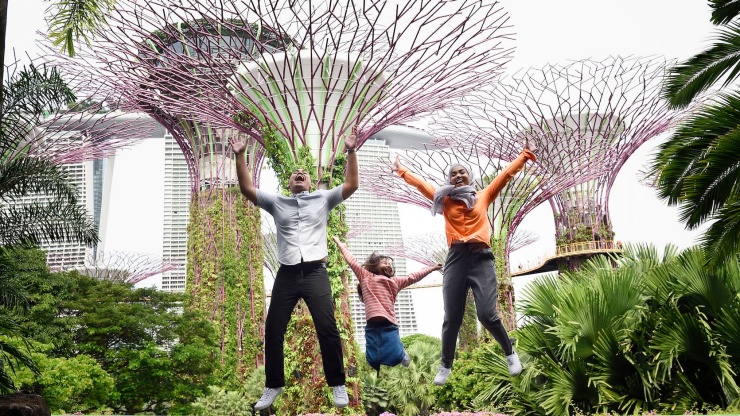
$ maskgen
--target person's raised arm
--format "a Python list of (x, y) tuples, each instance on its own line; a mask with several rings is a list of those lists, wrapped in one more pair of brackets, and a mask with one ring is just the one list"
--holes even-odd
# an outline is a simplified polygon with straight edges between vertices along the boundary
[(438, 264), (433, 266), (427, 267), (417, 272), (411, 273), (407, 276), (403, 277), (394, 277), (398, 284), (399, 290), (404, 288), (421, 280), (432, 272), (443, 268), (442, 264)]
[(423, 196), (431, 200), (433, 200), (435, 190), (434, 186), (425, 181), (419, 176), (412, 173), (400, 164), (398, 155), (397, 155), (391, 167), (391, 171), (396, 173), (410, 185), (414, 186)]
[(347, 263), (353, 271), (358, 280), (361, 281), (364, 279), (366, 273), (370, 273), (360, 265), (355, 258), (346, 245), (336, 236), (332, 236), (333, 240), (339, 249), (341, 254), (344, 258)]
[(500, 173), (493, 180), (485, 189), (484, 194), (489, 200), (489, 203), (494, 200), (509, 181), (519, 172), (523, 169), (528, 159), (535, 162), (536, 158), (534, 153), (536, 150), (536, 146), (527, 140), (519, 156), (513, 161)]
[(238, 138), (231, 138), (230, 143), (235, 154), (236, 158), (236, 170), (241, 192), (246, 198), (254, 204), (257, 204), (257, 190), (252, 181), (246, 161), (245, 153), (246, 147), (246, 143)]
[(347, 155), (346, 173), (345, 180), (342, 191), (342, 196), (346, 201), (359, 187), (359, 172), (357, 154), (356, 155), (357, 136), (356, 127), (352, 127), (352, 133), (344, 142)]

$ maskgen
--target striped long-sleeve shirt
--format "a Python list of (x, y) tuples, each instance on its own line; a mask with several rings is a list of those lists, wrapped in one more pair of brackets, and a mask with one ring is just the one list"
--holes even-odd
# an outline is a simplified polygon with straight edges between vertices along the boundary
[(398, 325), (395, 315), (394, 305), (399, 291), (410, 285), (419, 281), (435, 270), (433, 267), (428, 267), (404, 277), (393, 276), (389, 278), (383, 275), (376, 275), (370, 272), (361, 266), (346, 246), (345, 244), (339, 244), (338, 246), (342, 255), (360, 282), (365, 306), (365, 312), (366, 320), (376, 317), (382, 317), (396, 325)]

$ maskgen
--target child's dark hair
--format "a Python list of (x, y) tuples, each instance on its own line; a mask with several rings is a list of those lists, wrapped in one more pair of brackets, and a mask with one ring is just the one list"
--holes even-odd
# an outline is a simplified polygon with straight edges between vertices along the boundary
[[(373, 252), (368, 258), (362, 265), (363, 268), (376, 275), (383, 275), (387, 277), (393, 277), (395, 274), (395, 268), (393, 258)], [(381, 269), (380, 264), (382, 260), (387, 260), (391, 265), (391, 269), (389, 273), (386, 269)], [(364, 302), (361, 286), (358, 282), (357, 287), (357, 293), (360, 299), (360, 301)]]

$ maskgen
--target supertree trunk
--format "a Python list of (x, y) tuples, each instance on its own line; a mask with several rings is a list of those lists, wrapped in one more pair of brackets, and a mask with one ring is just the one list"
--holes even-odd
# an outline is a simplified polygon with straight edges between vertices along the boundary
[(260, 224), (260, 210), (247, 201), (236, 188), (216, 189), (199, 191), (192, 196), (188, 231), (187, 292), (189, 296), (189, 308), (205, 311), (211, 319), (219, 327), (223, 379), (231, 383), (241, 382), (250, 371), (264, 362), (261, 341), (264, 337), (264, 291), (262, 262), (263, 258)]

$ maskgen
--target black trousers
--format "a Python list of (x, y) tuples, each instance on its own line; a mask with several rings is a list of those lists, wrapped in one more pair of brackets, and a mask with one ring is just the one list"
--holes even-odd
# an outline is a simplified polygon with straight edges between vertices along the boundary
[(310, 262), (290, 266), (282, 265), (278, 270), (272, 291), (271, 301), (266, 319), (265, 336), (265, 359), (266, 387), (276, 388), (285, 386), (283, 345), (286, 330), (295, 307), (301, 297), (305, 301), (313, 319), (319, 341), (325, 376), (329, 386), (345, 385), (345, 376), (341, 340), (334, 314), (335, 307), (327, 271), (324, 262)]
[(448, 252), (443, 275), (443, 288), (444, 318), (442, 330), (442, 345), (441, 362), (444, 367), (451, 368), (454, 360), (457, 339), (464, 315), (468, 290), (472, 289), (474, 297), (478, 321), (488, 330), (501, 345), (506, 355), (511, 354), (512, 350), (511, 343), (505, 328), (499, 318), (496, 308), (498, 301), (498, 286), (495, 271), (494, 257), (491, 250), (485, 243), (474, 243), (452, 244)]

